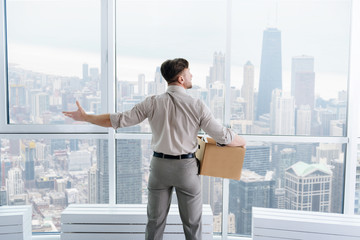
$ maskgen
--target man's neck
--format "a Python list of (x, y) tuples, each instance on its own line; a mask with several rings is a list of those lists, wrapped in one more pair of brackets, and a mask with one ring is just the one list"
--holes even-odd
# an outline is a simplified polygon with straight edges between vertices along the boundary
[(178, 82), (176, 82), (174, 83), (168, 84), (168, 86), (179, 86), (184, 88), (185, 89), (186, 89), (184, 85)]

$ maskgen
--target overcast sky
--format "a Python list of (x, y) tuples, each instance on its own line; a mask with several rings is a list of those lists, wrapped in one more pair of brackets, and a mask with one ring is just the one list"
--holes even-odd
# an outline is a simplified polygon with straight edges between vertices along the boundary
[[(285, 0), (245, 0), (233, 0), (232, 5), (232, 33), (231, 37), (232, 81), (236, 85), (242, 82), (242, 67), (249, 59), (258, 71), (260, 64), (263, 31), (268, 27), (277, 27), (282, 33), (282, 59), (284, 75), (284, 86), (288, 85), (292, 56), (306, 55), (314, 56), (317, 87), (318, 92), (330, 82), (334, 89), (346, 89), (349, 50), (350, 0)], [(119, 78), (125, 80), (136, 80), (136, 76), (141, 73), (154, 74), (155, 68), (165, 59), (179, 57), (188, 58), (195, 68), (191, 70), (197, 74), (197, 81), (203, 86), (214, 51), (226, 52), (226, 27), (227, 1), (214, 0), (210, 1), (199, 0), (177, 1), (172, 0), (148, 1), (121, 1), (117, 0), (117, 50), (119, 61), (118, 68)], [(90, 0), (42, 0), (32, 1), (7, 0), (9, 57), (11, 61), (24, 65), (36, 62), (41, 70), (51, 69), (57, 73), (63, 71), (64, 75), (81, 74), (81, 64), (85, 62), (100, 66), (100, 1)], [(45, 57), (47, 52), (53, 51), (51, 56)], [(36, 51), (39, 59), (35, 61)], [(151, 80), (151, 74), (146, 81)], [(40, 56), (42, 50), (44, 56)]]

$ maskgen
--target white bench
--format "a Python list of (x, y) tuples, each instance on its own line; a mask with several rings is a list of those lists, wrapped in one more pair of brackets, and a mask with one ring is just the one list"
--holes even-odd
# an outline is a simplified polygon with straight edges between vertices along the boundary
[(304, 240), (320, 240), (324, 239), (329, 240), (356, 240), (360, 239), (360, 216), (356, 215), (347, 215), (331, 213), (314, 212), (276, 209), (262, 208), (252, 207), (252, 234), (253, 240), (289, 239)]
[(31, 205), (26, 205), (22, 206), (0, 206), (0, 240), (31, 240), (32, 236), (32, 222), (31, 224), (32, 216), (32, 209)]
[[(145, 237), (145, 231), (147, 220), (147, 206), (144, 204), (133, 204), (111, 205), (106, 204), (86, 205), (73, 204), (68, 206), (61, 214), (61, 240), (99, 240), (103, 239), (110, 240), (143, 240)], [(167, 219), (167, 224), (164, 233), (164, 240), (184, 240), (185, 238), (181, 221), (178, 210), (178, 206), (172, 203)], [(202, 229), (203, 233), (203, 240), (213, 240), (213, 216), (210, 205), (203, 205)]]

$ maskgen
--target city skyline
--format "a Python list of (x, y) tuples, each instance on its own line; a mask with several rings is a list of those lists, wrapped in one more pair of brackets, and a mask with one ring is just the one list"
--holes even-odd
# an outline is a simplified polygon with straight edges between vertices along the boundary
[[(39, 152), (34, 163), (34, 173), (38, 172), (35, 182), (35, 188), (25, 180), (26, 173), (31, 173), (32, 166), (31, 161), (25, 161), (21, 168), (14, 167), (17, 162), (10, 162), (7, 171), (17, 172), (18, 178), (13, 177), (8, 186), (17, 184), (20, 193), (7, 199), (11, 204), (32, 203), (40, 206), (36, 210), (37, 219), (41, 222), (42, 216), (54, 212), (59, 215), (62, 209), (70, 203), (108, 203), (108, 172), (106, 159), (99, 161), (100, 156), (107, 157), (107, 148), (106, 143), (92, 142), (93, 147), (85, 145), (85, 149), (79, 143), (85, 141), (51, 140), (48, 144), (48, 151), (44, 142), (34, 142)], [(285, 206), (285, 192), (284, 188), (285, 178), (285, 171), (291, 163), (295, 163), (299, 161), (312, 162), (321, 162), (333, 167), (337, 177), (332, 180), (337, 182), (337, 186), (341, 186), (341, 168), (344, 156), (327, 144), (321, 147), (317, 144), (308, 144), (309, 146), (286, 144), (282, 145), (263, 143), (249, 143), (244, 169), (254, 173), (245, 174), (250, 180), (255, 175), (260, 179), (259, 184), (266, 184), (261, 187), (265, 192), (252, 193), (264, 196), (262, 200), (268, 202), (263, 206)], [(41, 77), (44, 75), (23, 71), (18, 75), (13, 71), (11, 81), (21, 81), (20, 76), (36, 76), (33, 82), (28, 80), (28, 84), (34, 84), (43, 89), (50, 89), (55, 92), (63, 86), (62, 95), (49, 94), (49, 99), (39, 96), (44, 96), (43, 92), (30, 90), (36, 97), (27, 96), (25, 102), (32, 101), (38, 102), (36, 109), (44, 104), (57, 102), (50, 97), (62, 97), (56, 104), (69, 108), (73, 107), (73, 101), (77, 98), (84, 102), (85, 107), (99, 111), (97, 107), (100, 98), (92, 96), (98, 87), (100, 71), (90, 65), (84, 64), (82, 68), (83, 77), (74, 82), (67, 78), (62, 77), (60, 82), (54, 78)], [(146, 203), (146, 186), (151, 155), (150, 144), (143, 144), (141, 140), (121, 140), (126, 146), (118, 145), (117, 172), (118, 203)], [(137, 81), (127, 82), (118, 82), (117, 91), (121, 93), (121, 98), (117, 99), (119, 111), (126, 111), (150, 94), (154, 94), (160, 89), (164, 90), (163, 81), (155, 74), (153, 80), (149, 82), (138, 76)], [(242, 95), (241, 89), (232, 89), (232, 124), (239, 124), (241, 129), (245, 123), (249, 128), (244, 132), (254, 133), (265, 131), (271, 131), (271, 116), (260, 121), (246, 120), (246, 103), (243, 99), (251, 99)], [(210, 203), (214, 212), (215, 229), (221, 229), (222, 191), (221, 181), (210, 179), (203, 181), (204, 203)], [(188, 93), (203, 99), (213, 112), (221, 115), (224, 103), (223, 99), (224, 87), (220, 80), (209, 84), (209, 89), (193, 88)], [(345, 106), (329, 102), (324, 105), (315, 104), (315, 108), (322, 109), (320, 113), (325, 125), (319, 125), (319, 134), (339, 133), (337, 124), (331, 124), (342, 120), (340, 112), (334, 115), (330, 113), (331, 108), (340, 109)], [(233, 233), (244, 234), (249, 234), (251, 214), (251, 203), (239, 206), (245, 210), (229, 208), (232, 221), (231, 226)], [(16, 96), (10, 96), (15, 105), (21, 103), (20, 94), (26, 95), (27, 91), (16, 84), (10, 93)], [(12, 147), (2, 154), (2, 163), (8, 162), (9, 152), (14, 157), (20, 154), (16, 149), (23, 145), (11, 141)], [(131, 159), (131, 170), (134, 180), (130, 186), (123, 180), (129, 178), (128, 166), (121, 167), (127, 157), (129, 152), (133, 152)], [(124, 128), (119, 132), (149, 131), (148, 123), (144, 122), (136, 129)], [(240, 179), (241, 189), (258, 188), (254, 182), (249, 185)], [(334, 203), (341, 204), (338, 196), (343, 192), (338, 190), (331, 199)], [(281, 100), (281, 90), (272, 92), (276, 99)], [(53, 220), (53, 228), (58, 228), (59, 220), (56, 216)], [(34, 226), (34, 231), (50, 231), (44, 226), (39, 228)], [(139, 82), (145, 84), (145, 89), (135, 88)], [(39, 117), (48, 115), (37, 114), (38, 109), (29, 111)], [(32, 198), (34, 189), (39, 191), (37, 199)], [(48, 203), (44, 189), (50, 189)], [(240, 201), (238, 194), (232, 197), (233, 201)], [(331, 211), (340, 211), (340, 206), (332, 207)], [(338, 159), (339, 164), (335, 166), (331, 159)], [(338, 96), (338, 100), (344, 100), (345, 93)], [(252, 71), (250, 67), (250, 73), (243, 76), (252, 78)], [(209, 65), (208, 70), (208, 75), (214, 67)], [(50, 204), (50, 208), (41, 206), (46, 203)], [(239, 217), (247, 220), (240, 224)], [(23, 147), (24, 155), (29, 148)], [(158, 74), (158, 69), (154, 68), (153, 72)], [(80, 88), (85, 91), (72, 91)], [(238, 212), (247, 212), (240, 216)], [(275, 111), (282, 112), (282, 107)], [(130, 150), (134, 148), (142, 151)], [(228, 204), (233, 207), (233, 202)], [(222, 69), (222, 65), (216, 68)], [(143, 95), (138, 91), (144, 91)], [(42, 159), (39, 167), (39, 159)], [(27, 165), (30, 170), (26, 170)]]

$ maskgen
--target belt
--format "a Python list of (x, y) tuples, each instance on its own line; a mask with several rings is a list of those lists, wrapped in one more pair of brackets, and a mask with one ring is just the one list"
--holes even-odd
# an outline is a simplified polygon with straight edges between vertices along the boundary
[(192, 153), (180, 155), (169, 155), (161, 153), (155, 152), (154, 152), (153, 156), (156, 157), (160, 158), (173, 159), (182, 159), (195, 158), (195, 153)]

